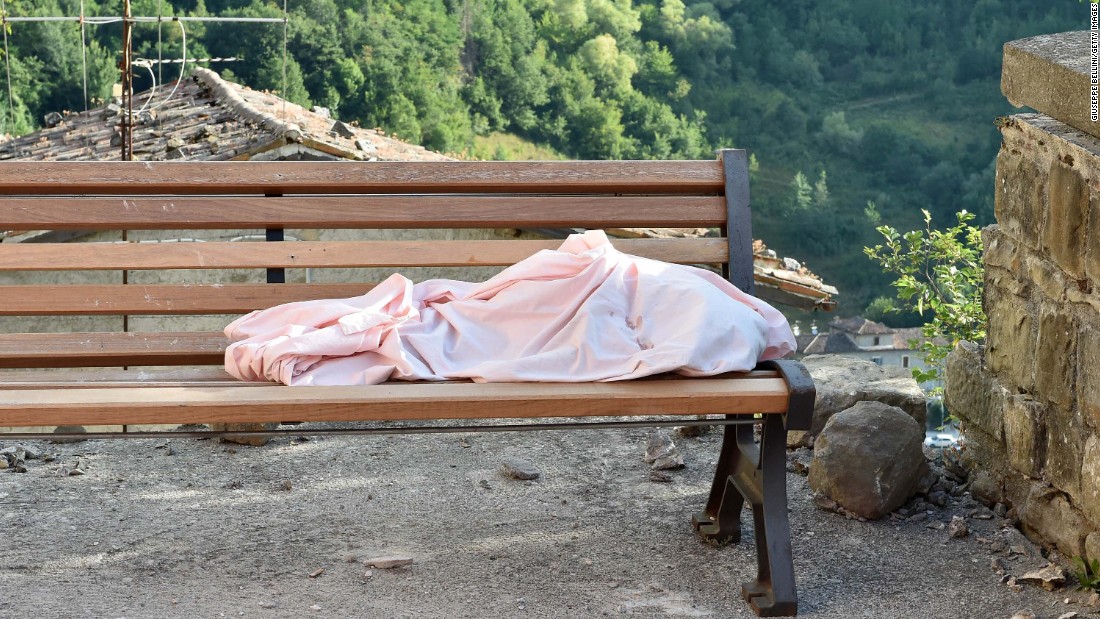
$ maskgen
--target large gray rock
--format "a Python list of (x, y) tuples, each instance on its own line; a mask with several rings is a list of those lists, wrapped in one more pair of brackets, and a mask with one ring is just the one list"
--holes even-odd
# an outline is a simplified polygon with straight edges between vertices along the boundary
[(833, 416), (817, 438), (808, 481), (815, 492), (826, 494), (846, 510), (868, 519), (876, 519), (892, 512), (903, 504), (915, 493), (918, 483), (928, 470), (922, 447), (924, 430), (910, 415), (898, 408), (879, 402), (864, 401)]
[(806, 434), (792, 437), (791, 443), (810, 444), (810, 438), (819, 435), (832, 416), (862, 401), (875, 401), (899, 408), (915, 420), (923, 433), (926, 417), (926, 396), (912, 376), (910, 370), (898, 367), (881, 366), (869, 361), (841, 355), (809, 355), (801, 361), (810, 373), (816, 386), (816, 399), (811, 429)]

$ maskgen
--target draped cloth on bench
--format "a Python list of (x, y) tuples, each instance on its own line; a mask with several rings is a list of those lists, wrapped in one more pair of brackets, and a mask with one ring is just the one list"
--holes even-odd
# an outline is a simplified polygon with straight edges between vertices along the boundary
[(396, 273), (361, 297), (298, 302), (249, 313), (227, 326), (226, 371), (245, 381), (276, 381), (290, 385), (334, 385), (375, 384), (390, 380), (472, 379), (477, 382), (578, 382), (623, 380), (667, 372), (698, 376), (753, 369), (759, 361), (783, 357), (796, 348), (793, 334), (782, 313), (710, 271), (628, 255), (616, 250), (601, 230), (571, 235), (558, 250), (542, 250), (481, 284), (439, 279), (415, 284)]

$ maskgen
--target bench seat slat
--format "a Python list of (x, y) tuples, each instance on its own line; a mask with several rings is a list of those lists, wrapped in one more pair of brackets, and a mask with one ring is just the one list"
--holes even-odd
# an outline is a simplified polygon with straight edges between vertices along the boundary
[[(490, 240), (486, 241), (382, 241), (241, 243), (237, 242), (0, 244), (0, 270), (68, 270), (282, 268), (383, 267), (392, 268), (427, 266), (501, 266), (514, 264), (544, 249), (555, 249), (562, 244), (560, 240)], [(669, 262), (686, 263), (719, 263), (727, 261), (728, 243), (722, 238), (675, 238), (671, 239), (620, 239), (613, 243), (622, 252)]]
[(0, 389), (76, 389), (99, 388), (143, 388), (210, 386), (267, 386), (267, 383), (254, 383), (239, 381), (220, 368), (203, 367), (197, 368), (147, 369), (116, 369), (112, 368), (47, 370), (0, 371)]
[(538, 227), (719, 227), (726, 219), (723, 197), (714, 196), (504, 196), (312, 196), (274, 197), (217, 195), (198, 197), (80, 197), (48, 198), (0, 197), (0, 230), (228, 229), (243, 228), (511, 228)]
[(365, 294), (374, 284), (285, 284), (275, 285), (257, 284), (145, 285), (141, 284), (73, 285), (22, 285), (0, 286), (0, 315), (172, 315), (241, 314), (293, 301), (333, 298), (347, 298)]
[(360, 193), (430, 193), (435, 191), (501, 193), (718, 193), (724, 189), (723, 172), (718, 161), (587, 161), (515, 162), (187, 162), (185, 168), (174, 162), (37, 162), (6, 161), (0, 173), (0, 194), (89, 194), (118, 192), (119, 186), (134, 194), (204, 194), (209, 192), (243, 194)]
[[(234, 386), (262, 387), (271, 385), (265, 382), (243, 382), (231, 376), (220, 368), (203, 367), (199, 368), (147, 369), (117, 369), (111, 368), (83, 369), (0, 371), (0, 389), (77, 389), (100, 388), (138, 388)], [(733, 378), (749, 379), (776, 378), (778, 373), (768, 370), (753, 370), (755, 371), (730, 373), (723, 376)], [(686, 377), (670, 374), (663, 374), (634, 380), (693, 380)], [(403, 381), (390, 383), (395, 386), (417, 384)]]
[(104, 388), (72, 390), (47, 389), (0, 390), (0, 426), (45, 426), (78, 423), (89, 425), (206, 423), (221, 422), (339, 421), (616, 416), (620, 415), (785, 413), (788, 397), (786, 385), (781, 378), (741, 379), (707, 378), (670, 381), (628, 381), (608, 383), (456, 383), (288, 388), (284, 386), (160, 388), (156, 389)]

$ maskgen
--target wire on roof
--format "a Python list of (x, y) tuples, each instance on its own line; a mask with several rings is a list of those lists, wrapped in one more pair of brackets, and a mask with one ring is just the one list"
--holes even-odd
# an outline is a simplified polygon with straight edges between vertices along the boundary
[[(3, 31), (4, 54), (7, 82), (8, 100), (9, 104), (8, 111), (8, 115), (9, 123), (8, 132), (14, 133), (15, 128), (14, 117), (14, 109), (10, 63), (10, 54), (9, 49), (6, 23), (0, 23), (0, 27)], [(0, 0), (0, 16), (6, 21), (7, 15), (6, 4), (5, 0)]]
[(283, 51), (282, 74), (282, 120), (285, 122), (287, 118), (286, 105), (288, 97), (287, 88), (287, 66), (288, 28), (289, 24), (287, 8), (287, 0), (283, 0), (283, 23), (284, 27), (283, 34)]
[(82, 47), (82, 65), (83, 91), (84, 111), (87, 112), (89, 103), (88, 90), (87, 50), (85, 26), (85, 11), (84, 0), (80, 0), (80, 31)]

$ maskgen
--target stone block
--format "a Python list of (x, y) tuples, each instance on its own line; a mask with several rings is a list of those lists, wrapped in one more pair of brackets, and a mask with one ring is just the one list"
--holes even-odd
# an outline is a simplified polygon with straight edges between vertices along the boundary
[(1033, 321), (1028, 309), (1027, 300), (1014, 295), (990, 295), (987, 305), (988, 324), (987, 337), (987, 357), (990, 368), (1010, 390), (1017, 388), (1029, 393), (1034, 387), (1034, 369), (1033, 362), (1035, 357), (1036, 337), (1033, 328)]
[(1064, 308), (1049, 303), (1042, 306), (1039, 319), (1039, 330), (1035, 360), (1035, 379), (1037, 393), (1044, 399), (1066, 409), (1072, 407), (1074, 396), (1073, 390), (1077, 363), (1077, 328), (1074, 320)]
[(1004, 436), (1009, 463), (1016, 471), (1034, 478), (1039, 478), (1044, 464), (1046, 442), (1043, 421), (1043, 405), (1027, 396), (1015, 395), (1006, 398), (1004, 406)]
[(983, 251), (983, 261), (986, 267), (998, 267), (1011, 271), (1020, 272), (1024, 257), (1022, 248), (1013, 238), (1009, 236), (997, 225), (990, 225), (982, 230)]
[(1090, 198), (1090, 216), (1088, 222), (1088, 229), (1087, 233), (1088, 243), (1086, 251), (1085, 266), (1086, 274), (1091, 278), (1094, 289), (1100, 289), (1100, 194), (1092, 192)]
[(945, 404), (950, 414), (964, 421), (967, 425), (974, 424), (998, 441), (1003, 439), (1003, 405), (1007, 392), (983, 366), (983, 349), (978, 345), (968, 342), (960, 342), (946, 359), (946, 372)]
[(1058, 160), (1053, 160), (1051, 165), (1048, 181), (1048, 203), (1042, 235), (1044, 248), (1059, 266), (1074, 279), (1080, 279), (1084, 276), (1085, 238), (1085, 223), (1088, 217), (1090, 192), (1078, 169)]
[(1046, 182), (1047, 170), (1041, 168), (1033, 161), (1022, 154), (1002, 149), (997, 157), (996, 174), (995, 215), (1003, 231), (1010, 236), (1023, 242), (1033, 248), (1038, 248), (1039, 232), (1046, 203)]
[(1055, 405), (1051, 405), (1044, 408), (1043, 420), (1046, 430), (1045, 462), (1043, 472), (1045, 479), (1058, 488), (1076, 498), (1081, 492), (1081, 468), (1084, 455), (1085, 444), (1089, 431), (1080, 415), (1071, 409)]
[(1074, 31), (1035, 36), (1006, 43), (1004, 47), (1001, 88), (1003, 93), (1013, 105), (1030, 107), (1094, 136), (1100, 136), (1100, 123), (1091, 122), (1089, 103), (1090, 76), (1089, 71), (1089, 31)]
[(1100, 437), (1095, 434), (1090, 434), (1085, 442), (1084, 451), (1084, 456), (1081, 462), (1081, 490), (1079, 495), (1075, 497), (1085, 515), (1094, 523), (1100, 523)]
[(1037, 537), (1047, 543), (1054, 545), (1064, 556), (1075, 557), (1085, 555), (1085, 539), (1092, 529), (1079, 511), (1075, 509), (1064, 493), (1036, 483), (1018, 512), (1024, 532), (1033, 538)]
[(1048, 259), (1038, 255), (1029, 255), (1025, 261), (1029, 280), (1040, 290), (1047, 299), (1060, 303), (1065, 302), (1067, 290), (1071, 286), (1076, 286), (1076, 282), (1068, 278), (1060, 268)]
[(1031, 283), (1025, 274), (1025, 268), (1017, 271), (1011, 271), (993, 266), (987, 266), (985, 277), (985, 294), (983, 298), (983, 308), (987, 313), (996, 296), (1000, 293), (1021, 297), (1029, 297)]
[(1081, 324), (1079, 335), (1079, 346), (1077, 367), (1078, 375), (1078, 403), (1080, 412), (1087, 422), (1095, 428), (1100, 428), (1100, 319)]

